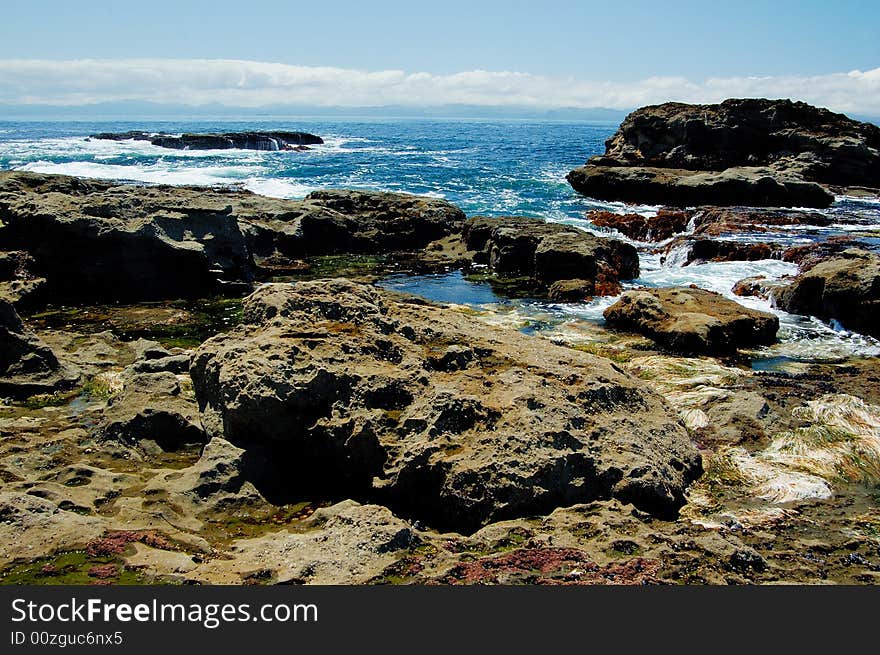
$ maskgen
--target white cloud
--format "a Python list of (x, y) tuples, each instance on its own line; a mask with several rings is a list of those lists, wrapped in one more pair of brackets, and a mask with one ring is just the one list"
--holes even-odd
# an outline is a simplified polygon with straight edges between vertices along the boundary
[(845, 112), (880, 115), (880, 69), (810, 76), (791, 76), (716, 78), (696, 82), (680, 77), (653, 77), (634, 82), (593, 81), (550, 77), (518, 72), (469, 71), (446, 75), (395, 70), (371, 72), (337, 68), (296, 66), (283, 64), (234, 60), (133, 59), (129, 60), (0, 60), (0, 103), (77, 105), (108, 101), (137, 100), (198, 105), (214, 103), (243, 107), (257, 107), (272, 104), (354, 107), (392, 105), (427, 106), (453, 104), (496, 106), (518, 105), (539, 108), (575, 107), (580, 108), (603, 107), (622, 109), (673, 100), (689, 102), (714, 102), (730, 97), (787, 97)]

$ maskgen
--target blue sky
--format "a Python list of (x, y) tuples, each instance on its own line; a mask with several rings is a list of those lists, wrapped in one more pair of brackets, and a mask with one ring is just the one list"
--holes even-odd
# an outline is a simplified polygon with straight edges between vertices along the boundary
[[(192, 2), (160, 0), (142, 2), (3, 0), (0, 46), (0, 103), (51, 102), (65, 104), (125, 99), (206, 102), (211, 96), (224, 103), (240, 101), (246, 90), (254, 104), (276, 102), (334, 104), (375, 99), (375, 104), (411, 99), (417, 104), (476, 100), (478, 104), (579, 105), (610, 106), (660, 99), (709, 100), (722, 93), (796, 95), (851, 111), (880, 110), (880, 74), (846, 78), (851, 71), (866, 73), (880, 69), (880, 0), (729, 2), (684, 1), (644, 2), (545, 2), (493, 1), (400, 2), (289, 2), (274, 0)], [(326, 83), (317, 67), (349, 72)], [(97, 60), (91, 70), (72, 64), (82, 59)], [(225, 74), (205, 60), (226, 60)], [(407, 78), (380, 77), (389, 70), (404, 73)], [(137, 71), (126, 88), (124, 72)], [(213, 79), (214, 88), (205, 85), (203, 75)], [(268, 69), (273, 63), (296, 68)]]

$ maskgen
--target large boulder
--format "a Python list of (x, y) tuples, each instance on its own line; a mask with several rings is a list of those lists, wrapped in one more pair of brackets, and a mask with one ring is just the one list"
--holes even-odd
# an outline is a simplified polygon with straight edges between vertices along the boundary
[(74, 385), (79, 380), (79, 374), (69, 366), (60, 362), (52, 350), (24, 325), (11, 303), (0, 298), (0, 397), (23, 398), (37, 394), (54, 392)]
[(670, 350), (686, 354), (730, 354), (740, 348), (774, 343), (779, 326), (779, 319), (771, 314), (747, 308), (719, 294), (701, 289), (672, 287), (661, 289), (642, 289), (625, 292), (619, 301), (604, 311), (605, 321), (611, 326), (644, 334)]
[(559, 280), (581, 279), (591, 281), (594, 286), (589, 295), (607, 295), (619, 292), (619, 281), (639, 277), (638, 253), (633, 246), (617, 239), (599, 237), (574, 227), (526, 217), (500, 217), (475, 217), (469, 220), (464, 229), (463, 236), (467, 249), (475, 252), (474, 261), (487, 263), (494, 273), (500, 276), (526, 276), (535, 278), (541, 284), (550, 285)]
[(676, 205), (716, 204), (826, 206), (834, 199), (818, 185), (880, 187), (880, 127), (791, 100), (731, 99), (720, 104), (700, 105), (672, 103), (643, 107), (630, 114), (606, 144), (606, 154), (592, 158), (586, 167), (572, 172), (568, 178), (575, 189), (593, 197), (640, 202), (659, 202)]
[[(480, 322), (467, 313), (414, 301), (343, 279), (264, 286), (245, 300), (243, 326), (201, 344), (190, 367), (205, 429), (245, 449), (269, 450), (276, 476), (292, 497), (351, 497), (383, 503), (397, 513), (423, 520), (445, 529), (471, 531), (490, 521), (541, 513), (584, 500), (614, 496), (660, 516), (672, 516), (683, 503), (685, 486), (700, 473), (700, 459), (680, 421), (660, 397), (604, 359)], [(274, 486), (266, 480), (256, 480), (257, 487)]]
[(787, 286), (775, 288), (772, 293), (774, 304), (781, 309), (792, 313), (816, 316), (824, 320), (835, 320), (849, 330), (880, 337), (880, 255), (857, 248), (851, 248), (838, 255), (814, 265), (794, 278)]

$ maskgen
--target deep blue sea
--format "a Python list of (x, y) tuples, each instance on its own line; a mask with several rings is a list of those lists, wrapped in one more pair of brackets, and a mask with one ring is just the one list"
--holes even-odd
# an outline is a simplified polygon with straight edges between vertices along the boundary
[[(470, 215), (527, 215), (570, 224), (607, 236), (588, 221), (585, 212), (595, 208), (651, 214), (658, 208), (593, 201), (574, 192), (564, 179), (567, 172), (604, 150), (604, 142), (616, 129), (616, 124), (514, 120), (388, 120), (284, 119), (268, 121), (200, 121), (0, 122), (0, 169), (14, 169), (148, 183), (188, 185), (234, 185), (265, 195), (294, 199), (320, 188), (351, 188), (415, 193), (448, 199)], [(180, 151), (160, 148), (143, 141), (106, 141), (87, 138), (95, 132), (121, 132), (129, 130), (175, 133), (256, 130), (301, 130), (320, 135), (326, 142), (306, 152), (269, 152), (240, 150)], [(642, 277), (631, 285), (665, 286), (691, 283), (729, 295), (734, 282), (746, 276), (763, 275), (773, 278), (795, 273), (795, 265), (775, 260), (756, 262), (726, 262), (684, 266), (672, 255), (663, 263), (645, 244), (641, 244)], [(854, 354), (880, 354), (880, 342), (810, 319), (777, 312), (782, 320), (781, 343), (765, 355), (806, 359)], [(736, 239), (771, 241), (796, 245), (838, 234), (857, 234), (880, 245), (880, 203), (841, 197), (829, 211), (836, 221), (830, 228), (788, 227), (760, 234), (730, 235)], [(475, 286), (453, 271), (447, 278), (391, 279), (386, 285), (449, 301), (485, 306), (504, 302), (487, 288)], [(614, 300), (607, 297), (585, 305), (555, 306), (537, 303), (519, 303), (511, 308), (530, 322), (601, 321), (601, 311)], [(736, 298), (740, 302), (765, 310), (771, 309), (765, 300)]]
[[(530, 214), (560, 219), (581, 217), (592, 205), (572, 191), (563, 178), (567, 172), (604, 148), (604, 141), (617, 129), (615, 124), (559, 123), (516, 121), (431, 121), (427, 120), (347, 121), (300, 120), (261, 122), (70, 122), (0, 123), (0, 167), (154, 183), (183, 184), (238, 184), (255, 192), (284, 198), (301, 198), (313, 189), (337, 187), (400, 191), (446, 198), (470, 214)], [(126, 131), (130, 129), (175, 133), (192, 132), (282, 129), (307, 131), (322, 136), (326, 143), (308, 152), (206, 151), (174, 151), (135, 141), (120, 143), (85, 139), (89, 134), (104, 131)]]

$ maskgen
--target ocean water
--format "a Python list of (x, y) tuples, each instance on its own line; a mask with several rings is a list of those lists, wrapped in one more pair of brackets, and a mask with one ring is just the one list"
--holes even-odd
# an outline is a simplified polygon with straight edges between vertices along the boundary
[[(295, 199), (321, 188), (351, 188), (416, 193), (450, 200), (470, 215), (527, 215), (572, 225), (603, 235), (621, 236), (592, 225), (586, 217), (588, 210), (636, 211), (650, 216), (658, 207), (634, 206), (590, 200), (574, 192), (564, 179), (567, 172), (604, 150), (604, 141), (616, 130), (616, 124), (503, 120), (481, 121), (286, 119), (259, 121), (4, 122), (0, 121), (0, 168), (138, 182), (184, 185), (233, 185), (269, 196)], [(279, 129), (308, 131), (322, 136), (326, 143), (306, 152), (216, 151), (179, 151), (160, 148), (143, 141), (116, 142), (88, 139), (89, 133), (134, 130), (172, 133)], [(496, 297), (487, 286), (472, 284), (453, 271), (446, 276), (387, 280), (386, 286), (411, 291), (442, 302), (458, 302), (483, 307), (516, 305), (520, 313), (535, 315), (535, 324), (554, 326), (567, 321), (601, 321), (601, 312), (615, 300), (607, 297), (584, 305), (555, 305), (533, 301), (511, 301)], [(756, 356), (758, 361), (830, 359), (852, 355), (880, 355), (880, 342), (806, 317), (791, 316), (777, 311), (782, 321), (781, 343)], [(674, 254), (664, 263), (642, 243), (642, 277), (626, 286), (694, 284), (732, 296), (731, 286), (742, 277), (761, 275), (776, 278), (796, 272), (796, 266), (775, 260), (681, 266)], [(827, 228), (803, 226), (776, 228), (767, 233), (729, 235), (733, 239), (803, 244), (841, 234), (855, 234), (880, 249), (880, 202), (840, 197), (828, 211), (835, 223)], [(765, 300), (735, 298), (748, 306), (774, 311)]]

